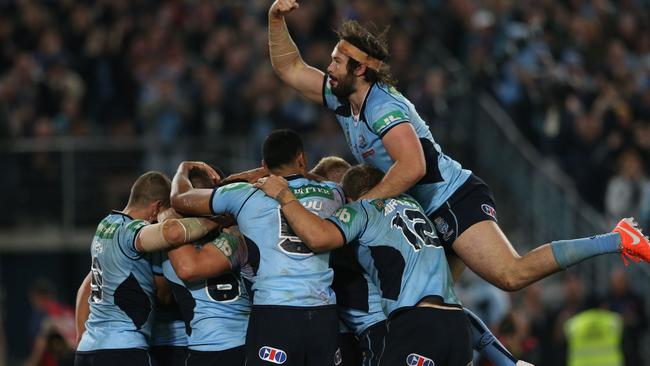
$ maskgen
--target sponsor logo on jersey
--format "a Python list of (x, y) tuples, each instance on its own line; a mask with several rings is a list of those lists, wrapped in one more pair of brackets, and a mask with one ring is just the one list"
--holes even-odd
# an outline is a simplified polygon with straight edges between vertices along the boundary
[(260, 359), (273, 363), (278, 364), (283, 364), (287, 359), (287, 353), (282, 350), (266, 346), (260, 348), (258, 355)]
[(385, 203), (383, 199), (376, 199), (369, 202), (378, 210), (376, 211), (382, 212), (385, 206)]
[(364, 158), (368, 158), (370, 156), (374, 155), (375, 153), (374, 149), (371, 149), (367, 151), (362, 153), (362, 157)]
[(395, 122), (400, 121), (407, 120), (405, 115), (401, 110), (392, 111), (387, 113), (375, 121), (372, 126), (373, 131), (377, 134), (380, 134), (384, 128), (390, 125)]
[(333, 199), (333, 190), (327, 186), (323, 186), (311, 184), (293, 188), (291, 189), (296, 198), (301, 199), (307, 197), (321, 197), (329, 199)]
[(420, 355), (418, 354), (412, 353), (407, 356), (406, 360), (406, 364), (409, 366), (435, 366), (435, 362), (430, 359)]
[(482, 204), (481, 207), (482, 211), (489, 216), (490, 216), (496, 220), (497, 220), (496, 214), (496, 210), (491, 206), (486, 204)]
[(354, 219), (356, 215), (356, 210), (355, 210), (348, 206), (343, 206), (335, 211), (333, 215), (334, 217), (338, 218), (340, 222), (349, 226), (350, 224)]

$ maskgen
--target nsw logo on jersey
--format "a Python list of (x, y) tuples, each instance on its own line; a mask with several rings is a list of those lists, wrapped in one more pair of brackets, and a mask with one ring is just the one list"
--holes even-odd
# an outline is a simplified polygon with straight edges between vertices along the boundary
[(262, 360), (277, 364), (283, 364), (287, 359), (287, 353), (282, 350), (266, 346), (259, 349), (259, 356)]
[(407, 356), (406, 360), (406, 364), (409, 366), (435, 366), (435, 362), (430, 359), (420, 355), (418, 354), (412, 353)]

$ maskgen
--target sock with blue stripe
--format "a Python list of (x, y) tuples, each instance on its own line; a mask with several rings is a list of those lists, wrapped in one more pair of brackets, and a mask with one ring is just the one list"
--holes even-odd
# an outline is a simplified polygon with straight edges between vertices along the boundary
[(586, 259), (603, 254), (620, 252), (621, 235), (617, 233), (609, 233), (586, 238), (555, 241), (551, 242), (551, 247), (556, 261), (561, 268), (565, 269)]

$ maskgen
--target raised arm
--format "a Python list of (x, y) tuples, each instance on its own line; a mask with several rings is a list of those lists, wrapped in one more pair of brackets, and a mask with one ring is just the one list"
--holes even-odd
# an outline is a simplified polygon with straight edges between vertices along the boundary
[(276, 0), (269, 9), (268, 16), (269, 53), (272, 66), (275, 72), (282, 81), (297, 90), (310, 100), (320, 104), (323, 103), (322, 95), (323, 89), (324, 73), (316, 68), (310, 66), (304, 62), (297, 47), (291, 38), (285, 21), (284, 16), (299, 7), (297, 0)]
[(394, 162), (380, 183), (363, 195), (360, 199), (370, 199), (394, 197), (405, 192), (418, 182), (426, 173), (426, 162), (421, 144), (411, 124), (409, 123), (402, 123), (389, 130), (382, 139), (384, 146)]
[(325, 220), (307, 210), (298, 200), (289, 189), (287, 182), (284, 178), (271, 175), (270, 177), (261, 179), (255, 186), (263, 190), (268, 196), (272, 197), (280, 203), (283, 212), (289, 224), (294, 231), (300, 238), (312, 251), (317, 252), (328, 251), (342, 246), (345, 244), (343, 236), (335, 224), (327, 220)]
[(212, 213), (210, 207), (210, 200), (213, 190), (207, 189), (194, 188), (189, 179), (189, 172), (192, 167), (197, 167), (208, 172), (216, 185), (221, 177), (208, 165), (202, 162), (189, 162), (187, 161), (180, 164), (172, 181), (171, 192), (171, 203), (173, 208), (178, 212), (184, 215), (193, 215), (198, 216), (209, 215)]

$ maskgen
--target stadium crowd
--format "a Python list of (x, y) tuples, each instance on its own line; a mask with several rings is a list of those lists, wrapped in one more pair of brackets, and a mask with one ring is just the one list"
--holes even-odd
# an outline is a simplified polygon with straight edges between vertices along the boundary
[[(650, 12), (646, 2), (626, 1), (616, 5), (607, 1), (486, 1), (479, 4), (469, 0), (406, 2), (390, 1), (382, 6), (371, 0), (347, 2), (306, 2), (299, 17), (290, 17), (290, 26), (296, 29), (296, 41), (308, 63), (324, 69), (334, 35), (331, 31), (342, 18), (370, 20), (379, 25), (390, 24), (391, 67), (401, 90), (405, 90), (431, 125), (446, 114), (453, 89), (442, 70), (431, 64), (422, 45), (437, 38), (465, 64), (472, 77), (474, 90), (488, 89), (497, 97), (527, 138), (546, 155), (555, 159), (575, 181), (578, 190), (589, 203), (613, 216), (636, 214), (645, 222), (650, 219), (650, 186), (647, 175), (650, 147)], [(288, 127), (318, 137), (315, 149), (323, 150), (337, 129), (331, 115), (306, 102), (294, 92), (281, 86), (268, 64), (264, 1), (176, 2), (124, 1), (58, 2), (21, 1), (0, 3), (0, 137), (101, 136), (148, 136), (169, 145), (179, 137), (247, 135), (259, 142), (273, 128)], [(36, 170), (47, 170), (47, 162), (35, 162)]]
[[(26, 137), (43, 140), (56, 136), (146, 136), (170, 145), (179, 137), (248, 135), (255, 147), (274, 128), (287, 127), (315, 137), (309, 149), (322, 149), (339, 133), (333, 115), (305, 101), (276, 78), (268, 62), (266, 28), (267, 1), (210, 1), (174, 2), (108, 0), (85, 3), (73, 1), (50, 2), (22, 1), (0, 3), (0, 138), (12, 139)], [(336, 35), (331, 31), (341, 18), (372, 20), (377, 24), (391, 24), (391, 68), (402, 90), (415, 102), (424, 119), (433, 125), (446, 115), (451, 98), (444, 71), (428, 62), (419, 45), (439, 38), (468, 69), (476, 90), (487, 89), (499, 100), (528, 139), (543, 153), (556, 160), (575, 180), (579, 192), (596, 207), (614, 216), (636, 215), (650, 224), (650, 182), (647, 177), (650, 153), (650, 10), (645, 2), (625, 1), (615, 6), (606, 1), (485, 1), (479, 6), (470, 0), (409, 2), (360, 0), (348, 2), (304, 2), (300, 15), (289, 19), (293, 37), (307, 62), (324, 70)], [(562, 365), (564, 335), (559, 324), (581, 310), (587, 300), (577, 279), (567, 276), (565, 303), (556, 309), (543, 308), (536, 286), (526, 291), (525, 299), (514, 298), (512, 313), (491, 324), (509, 349), (533, 363)], [(613, 285), (608, 307), (623, 314), (629, 338), (637, 340), (648, 324), (644, 316), (630, 316), (628, 308), (644, 308), (635, 296)], [(37, 173), (47, 172), (47, 161), (33, 162)], [(530, 322), (520, 313), (537, 314)], [(340, 155), (348, 155), (347, 147), (342, 145)], [(632, 354), (639, 352), (639, 345), (632, 345)]]

